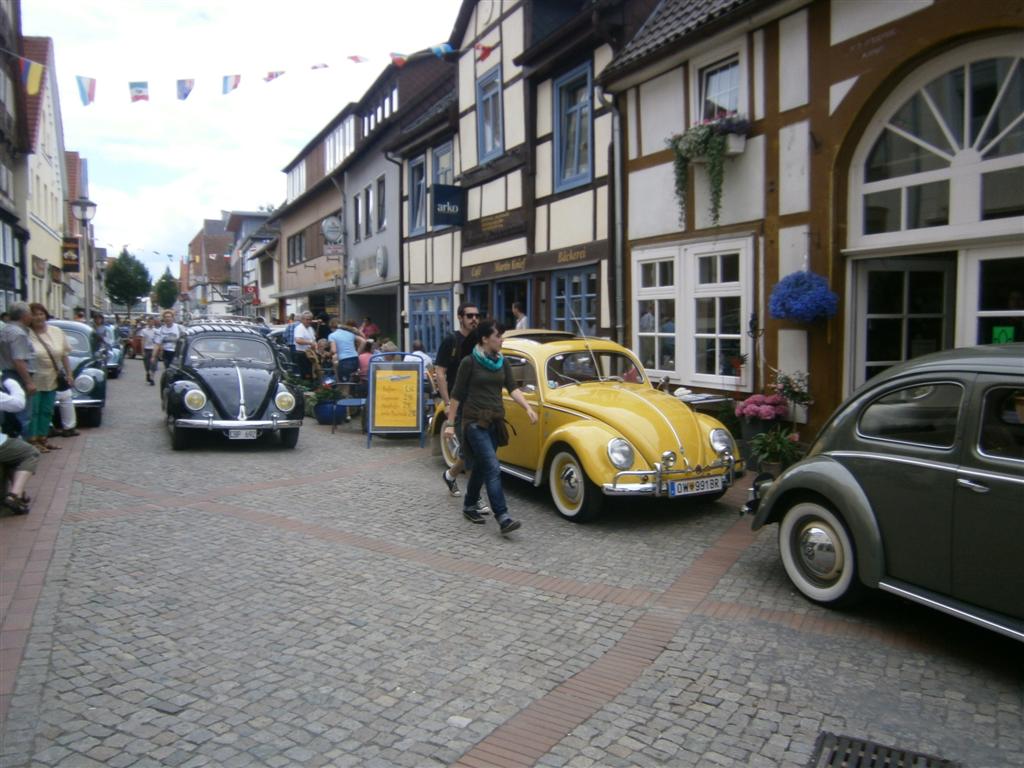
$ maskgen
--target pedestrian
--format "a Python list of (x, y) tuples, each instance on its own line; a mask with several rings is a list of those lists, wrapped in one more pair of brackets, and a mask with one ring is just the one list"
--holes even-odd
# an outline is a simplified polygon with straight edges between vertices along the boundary
[(175, 321), (174, 311), (167, 309), (162, 314), (162, 324), (157, 327), (154, 336), (154, 346), (151, 360), (154, 374), (156, 372), (160, 359), (163, 359), (165, 370), (170, 364), (173, 358), (176, 345), (183, 333), (183, 329)]
[(33, 379), (36, 389), (31, 405), (31, 418), (29, 424), (27, 441), (34, 445), (42, 454), (62, 447), (48, 442), (53, 420), (53, 414), (58, 389), (69, 391), (73, 377), (70, 361), (70, 345), (60, 328), (48, 325), (50, 314), (42, 303), (32, 303), (30, 307), (32, 314), (32, 324), (29, 331), (29, 335), (36, 361)]
[[(449, 390), (454, 384), (459, 364), (462, 358), (470, 352), (473, 346), (471, 336), (479, 321), (479, 308), (471, 302), (464, 302), (457, 307), (458, 330), (443, 338), (435, 358), (435, 367), (438, 389), (445, 404), (447, 423), (455, 425), (455, 433), (459, 435), (460, 429), (456, 420), (460, 416), (451, 408)], [(456, 497), (462, 495), (456, 477), (464, 471), (464, 463), (460, 455), (451, 468), (443, 472), (443, 479), (451, 495)]]
[(300, 323), (294, 327), (294, 348), (293, 359), (299, 371), (300, 376), (304, 379), (310, 379), (312, 374), (311, 361), (307, 355), (307, 350), (315, 350), (316, 332), (312, 325), (314, 315), (309, 311), (304, 311), (300, 317)]
[(143, 358), (146, 380), (148, 384), (155, 385), (153, 374), (157, 368), (153, 361), (155, 342), (158, 326), (157, 321), (155, 317), (148, 317), (144, 326), (141, 325), (136, 335), (142, 339)]
[(329, 334), (328, 339), (332, 360), (336, 364), (337, 382), (350, 381), (353, 375), (359, 371), (359, 355), (358, 350), (366, 343), (366, 339), (352, 329), (344, 326), (339, 325)]
[[(0, 505), (16, 515), (23, 515), (29, 513), (29, 504), (25, 494), (25, 485), (37, 467), (39, 452), (35, 447), (17, 437), (0, 433), (0, 463), (9, 474), (9, 483)], [(26, 394), (14, 376), (5, 376), (0, 391), (0, 412), (11, 413), (23, 411), (26, 407)]]
[(35, 367), (35, 358), (28, 335), (28, 330), (32, 317), (28, 302), (15, 302), (8, 307), (9, 320), (0, 331), (0, 369), (4, 376), (16, 376), (24, 394), (25, 407), (17, 413), (8, 408), (3, 421), (3, 431), (12, 436), (18, 436), (26, 432), (31, 416), (31, 399), (35, 392), (35, 384), (32, 377)]
[(79, 306), (75, 306), (73, 310), (73, 317), (75, 321), (84, 323), (87, 322), (87, 318), (86, 313), (84, 308)]
[(112, 348), (116, 343), (116, 333), (113, 327), (105, 322), (105, 317), (103, 313), (99, 312), (94, 312), (92, 316), (94, 331), (99, 337), (105, 345)]
[(528, 328), (528, 318), (524, 311), (523, 306), (521, 302), (515, 301), (512, 305), (512, 313), (515, 318), (515, 329), (519, 330)]
[[(514, 401), (526, 411), (531, 424), (537, 423), (537, 415), (518, 387), (510, 367), (501, 354), (503, 328), (491, 319), (480, 321), (476, 331), (477, 344), (460, 363), (451, 396), (452, 407), (462, 414), (460, 443), (470, 474), (463, 506), (463, 515), (474, 524), (483, 524), (485, 520), (477, 508), (482, 488), (486, 485), (488, 498), (501, 533), (506, 534), (521, 527), (520, 522), (510, 517), (502, 487), (500, 466), (496, 453), (497, 448), (508, 443), (502, 389), (507, 390)], [(446, 436), (452, 434), (456, 427), (450, 421), (445, 427)]]

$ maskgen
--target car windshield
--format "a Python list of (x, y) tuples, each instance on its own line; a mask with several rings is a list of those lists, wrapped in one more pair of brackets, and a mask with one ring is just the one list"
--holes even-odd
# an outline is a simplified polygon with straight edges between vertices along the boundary
[(610, 380), (640, 383), (646, 381), (642, 370), (625, 354), (613, 351), (590, 351), (586, 349), (552, 356), (547, 362), (546, 375), (548, 387), (553, 389), (559, 387), (597, 381)]
[(212, 336), (194, 339), (190, 345), (188, 354), (190, 362), (197, 362), (206, 359), (219, 359), (240, 360), (263, 363), (272, 363), (274, 359), (269, 347), (263, 340), (257, 338)]
[(81, 356), (91, 355), (92, 353), (90, 342), (86, 335), (77, 331), (66, 329), (62, 329), (70, 347), (72, 355)]

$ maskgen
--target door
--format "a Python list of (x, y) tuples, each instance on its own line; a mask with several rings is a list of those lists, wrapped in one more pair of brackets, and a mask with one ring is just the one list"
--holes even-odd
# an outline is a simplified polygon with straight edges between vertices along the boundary
[(467, 290), (465, 302), (477, 306), (480, 312), (480, 318), (482, 319), (491, 317), (491, 283), (484, 283), (467, 286)]
[(503, 324), (506, 329), (515, 329), (516, 319), (512, 312), (512, 305), (516, 302), (521, 304), (528, 320), (527, 327), (536, 327), (530, 323), (534, 320), (530, 315), (531, 311), (530, 294), (530, 283), (529, 279), (513, 280), (496, 282), (496, 312), (495, 317)]
[(498, 457), (502, 463), (525, 469), (532, 475), (536, 471), (540, 450), (540, 427), (542, 415), (535, 369), (530, 361), (518, 355), (506, 354), (506, 358), (511, 368), (514, 378), (527, 401), (538, 415), (538, 424), (531, 424), (526, 413), (511, 397), (508, 392), (503, 392), (503, 399), (509, 431), (509, 445), (499, 448)]
[(960, 600), (1024, 620), (1024, 558), (1020, 555), (1024, 535), (1024, 377), (1010, 378), (980, 375), (976, 384), (971, 410), (974, 415), (965, 434), (964, 460), (958, 471), (954, 501), (953, 562), (953, 595)]

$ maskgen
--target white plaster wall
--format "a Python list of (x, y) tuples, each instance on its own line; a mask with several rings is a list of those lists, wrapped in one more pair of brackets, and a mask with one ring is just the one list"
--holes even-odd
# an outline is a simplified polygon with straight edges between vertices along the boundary
[(858, 79), (858, 75), (830, 85), (829, 98), (829, 114), (832, 115)]
[(674, 192), (674, 175), (671, 163), (665, 163), (646, 169), (630, 172), (628, 179), (628, 239), (635, 239), (677, 232), (683, 229)]
[(433, 238), (433, 281), (439, 283), (447, 282), (452, 278), (453, 244), (454, 237), (452, 233), (447, 233)]
[(666, 149), (666, 139), (684, 129), (684, 81), (682, 68), (677, 68), (640, 85), (641, 130), (640, 154), (648, 154)]
[(594, 235), (594, 240), (602, 240), (608, 237), (608, 186), (602, 186), (595, 189), (596, 201), (596, 227)]
[(553, 141), (546, 141), (537, 145), (536, 150), (536, 160), (535, 193), (537, 197), (544, 197), (552, 193), (552, 178), (553, 170), (552, 163)]
[(521, 68), (515, 65), (512, 61), (524, 50), (524, 33), (523, 10), (521, 6), (501, 23), (502, 33), (502, 76), (507, 81), (521, 72)]
[(550, 249), (556, 249), (572, 245), (591, 242), (593, 238), (594, 195), (591, 189), (586, 191), (554, 202), (550, 205), (551, 237)]
[(476, 80), (475, 67), (475, 51), (471, 48), (468, 52), (460, 57), (458, 67), (459, 109), (460, 113), (474, 105), (475, 101), (475, 84)]
[(474, 220), (481, 218), (481, 187), (478, 186), (467, 189), (467, 220)]
[(830, 40), (832, 45), (836, 44), (900, 18), (913, 14), (932, 5), (933, 0), (832, 0), (830, 12), (831, 31)]
[(457, 282), (461, 277), (461, 230), (455, 230), (452, 234), (452, 270), (450, 278), (452, 282)]
[(481, 188), (481, 194), (480, 213), (481, 217), (491, 215), (505, 211), (505, 177), (499, 177), (499, 178), (485, 184)]
[(543, 136), (553, 132), (552, 117), (552, 80), (543, 80), (537, 88), (536, 136)]
[(525, 142), (525, 130), (524, 80), (520, 80), (504, 89), (503, 113), (505, 130), (504, 147), (506, 151)]
[(464, 169), (469, 169), (474, 167), (478, 164), (476, 122), (476, 114), (474, 110), (461, 118), (460, 117), (459, 128), (459, 140), (458, 144), (461, 146), (463, 166)]
[[(808, 372), (808, 350), (807, 331), (798, 329), (782, 329), (777, 332), (778, 348), (778, 369), (790, 373), (800, 371)], [(801, 407), (796, 409), (794, 420), (800, 423), (807, 423), (806, 408)]]
[(594, 121), (593, 153), (594, 171), (594, 178), (600, 178), (608, 175), (608, 148), (612, 141), (612, 114), (604, 114)]
[(627, 129), (627, 146), (628, 158), (632, 160), (638, 158), (638, 134), (636, 116), (636, 102), (637, 88), (631, 88), (627, 91), (626, 98), (627, 109), (624, 116)]
[(415, 284), (422, 284), (427, 281), (426, 258), (426, 239), (420, 239), (409, 243), (408, 282)]
[(808, 240), (809, 228), (806, 224), (794, 227), (780, 228), (779, 235), (779, 250), (778, 259), (780, 279), (793, 272), (803, 269), (805, 264), (805, 257), (808, 252), (809, 244)]
[(753, 119), (763, 119), (765, 112), (764, 89), (764, 31), (759, 29), (753, 33), (753, 67), (754, 71), (753, 96)]
[(593, 76), (595, 80), (614, 57), (614, 53), (610, 45), (606, 44), (595, 49), (593, 56)]
[(506, 176), (506, 205), (508, 210), (513, 210), (522, 207), (522, 172), (518, 170), (511, 173)]
[(522, 255), (526, 253), (526, 238), (517, 238), (512, 240), (501, 242), (475, 249), (462, 251), (462, 266), (470, 266)]
[(782, 127), (779, 134), (780, 168), (780, 184), (779, 205), (781, 215), (809, 210), (809, 121), (803, 121)]
[(535, 252), (543, 252), (549, 250), (547, 236), (548, 210), (548, 206), (544, 205), (538, 205), (535, 210)]
[[(723, 192), (719, 221), (720, 225), (756, 220), (764, 217), (764, 177), (766, 144), (764, 135), (747, 139), (744, 153), (725, 160)], [(695, 224), (698, 229), (712, 226), (710, 211), (710, 192), (705, 165), (698, 164), (690, 167), (697, 169), (694, 175), (695, 205)], [(674, 180), (665, 193), (671, 195), (674, 188)]]
[(808, 103), (809, 73), (807, 18), (807, 10), (801, 10), (780, 20), (779, 25), (779, 110), (785, 111)]

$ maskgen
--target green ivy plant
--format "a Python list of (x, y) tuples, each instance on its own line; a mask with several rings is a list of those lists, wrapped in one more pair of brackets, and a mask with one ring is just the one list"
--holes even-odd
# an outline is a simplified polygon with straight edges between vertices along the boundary
[(749, 122), (740, 117), (728, 117), (713, 121), (705, 121), (671, 137), (667, 142), (674, 154), (675, 190), (680, 208), (680, 221), (685, 220), (687, 190), (690, 164), (696, 158), (705, 157), (710, 188), (710, 212), (713, 225), (717, 225), (719, 221), (724, 175), (727, 140), (729, 134), (746, 135), (749, 129)]

